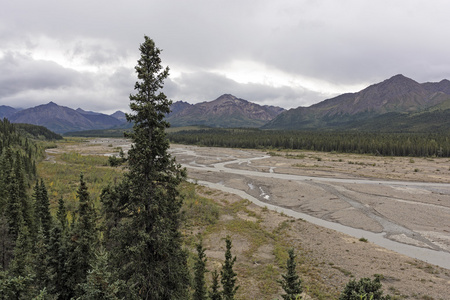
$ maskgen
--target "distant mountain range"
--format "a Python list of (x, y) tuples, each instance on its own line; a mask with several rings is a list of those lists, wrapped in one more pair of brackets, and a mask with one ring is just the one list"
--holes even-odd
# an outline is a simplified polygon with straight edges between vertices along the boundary
[(450, 81), (444, 80), (437, 83), (419, 83), (402, 75), (397, 75), (380, 83), (372, 85), (356, 93), (348, 93), (329, 99), (308, 107), (300, 107), (286, 111), (264, 125), (262, 129), (331, 129), (375, 131), (432, 132), (438, 130), (450, 130)]
[(50, 103), (14, 112), (3, 107), (1, 111), (9, 111), (13, 113), (5, 116), (13, 123), (24, 123), (43, 126), (56, 133), (63, 133), (71, 131), (77, 131), (97, 129), (105, 129), (120, 125), (124, 123), (124, 121), (109, 115), (93, 112), (85, 111), (80, 108), (76, 110), (50, 102)]
[[(370, 86), (356, 93), (347, 93), (321, 102), (308, 107), (300, 107), (288, 110), (275, 106), (262, 106), (226, 93), (213, 101), (191, 104), (181, 101), (174, 102), (171, 107), (172, 112), (165, 117), (174, 127), (193, 125), (201, 125), (211, 127), (253, 127), (265, 129), (292, 130), (350, 130), (394, 132), (450, 132), (450, 81), (445, 80), (435, 83), (419, 83), (402, 75), (396, 75), (382, 82)], [(50, 103), (22, 110), (0, 105), (0, 118), (7, 117), (12, 123), (25, 123), (43, 126), (57, 133), (116, 128), (128, 128), (132, 126), (126, 122), (125, 113), (118, 111), (111, 115), (88, 111), (79, 108), (75, 110), (50, 102)]]
[(284, 109), (276, 106), (262, 106), (234, 96), (229, 94), (225, 94), (212, 101), (193, 104), (180, 101), (173, 103), (171, 108), (172, 112), (167, 116), (167, 120), (175, 127), (181, 126), (200, 125), (211, 127), (260, 127), (268, 122), (284, 111)]

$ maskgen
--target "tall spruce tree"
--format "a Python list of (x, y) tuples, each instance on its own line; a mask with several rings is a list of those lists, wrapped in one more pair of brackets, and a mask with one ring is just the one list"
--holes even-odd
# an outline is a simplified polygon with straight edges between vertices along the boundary
[(58, 299), (70, 299), (72, 290), (68, 284), (71, 275), (68, 272), (70, 264), (67, 267), (66, 263), (69, 261), (68, 243), (66, 235), (66, 231), (61, 229), (61, 225), (56, 222), (50, 233), (50, 238), (47, 253), (48, 255), (46, 265), (47, 266), (46, 273), (48, 281), (47, 286), (48, 292), (52, 295), (58, 296)]
[(67, 271), (70, 275), (68, 282), (71, 289), (75, 291), (75, 294), (81, 295), (81, 284), (85, 283), (89, 271), (92, 263), (95, 257), (94, 254), (95, 247), (97, 243), (97, 234), (95, 210), (94, 209), (83, 174), (80, 174), (80, 185), (77, 191), (77, 196), (79, 203), (77, 213), (78, 217), (73, 228), (71, 235), (70, 255), (68, 261)]
[(128, 155), (129, 171), (125, 175), (122, 183), (103, 192), (102, 200), (111, 217), (115, 241), (108, 243), (116, 248), (108, 252), (118, 254), (117, 261), (121, 262), (122, 275), (130, 287), (139, 292), (141, 299), (188, 299), (189, 276), (186, 253), (183, 249), (180, 231), (180, 211), (182, 203), (177, 187), (185, 178), (185, 172), (168, 152), (169, 144), (165, 131), (169, 125), (164, 119), (166, 114), (170, 112), (171, 101), (160, 91), (170, 70), (161, 66), (160, 51), (149, 37), (145, 36), (140, 48), (141, 56), (135, 68), (138, 80), (135, 85), (136, 94), (130, 96), (130, 106), (132, 113), (127, 115), (127, 120), (134, 123), (133, 130), (130, 136), (133, 143)]
[(41, 179), (40, 184), (38, 180), (35, 186), (33, 195), (35, 202), (35, 214), (36, 224), (37, 230), (42, 227), (42, 232), (44, 237), (47, 245), (52, 225), (52, 219), (50, 211), (50, 205), (47, 190), (43, 180)]
[(301, 281), (296, 271), (296, 265), (294, 249), (290, 248), (288, 252), (289, 257), (286, 264), (286, 274), (282, 274), (282, 280), (279, 281), (285, 293), (282, 297), (286, 300), (292, 300), (301, 299), (300, 295), (302, 292)]
[(232, 257), (231, 251), (232, 245), (231, 239), (228, 235), (226, 238), (226, 244), (225, 261), (221, 271), (221, 281), (223, 289), (223, 300), (233, 300), (237, 290), (239, 286), (236, 285), (236, 278), (237, 274), (233, 271), (233, 266), (236, 260), (236, 256)]
[(197, 257), (195, 261), (194, 268), (194, 289), (193, 300), (207, 300), (207, 291), (205, 279), (205, 273), (207, 272), (206, 268), (206, 264), (207, 260), (205, 253), (205, 249), (203, 247), (201, 240), (197, 245)]

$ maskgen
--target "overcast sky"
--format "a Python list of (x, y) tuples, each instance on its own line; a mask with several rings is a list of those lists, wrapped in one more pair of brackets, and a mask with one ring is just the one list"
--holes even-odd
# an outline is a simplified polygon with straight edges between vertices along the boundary
[(127, 111), (136, 78), (134, 67), (140, 55), (138, 48), (147, 34), (162, 51), (162, 65), (170, 67), (170, 77), (165, 81), (164, 93), (174, 101), (182, 100), (191, 103), (213, 100), (226, 93), (257, 103), (291, 108), (310, 105), (345, 92), (355, 92), (400, 73), (419, 82), (437, 81), (450, 78), (450, 1), (444, 0), (328, 0), (294, 0), (290, 1), (258, 0), (143, 0), (64, 0), (3, 0), (0, 11), (0, 105), (27, 108), (52, 101), (65, 106), (109, 113), (119, 110)]

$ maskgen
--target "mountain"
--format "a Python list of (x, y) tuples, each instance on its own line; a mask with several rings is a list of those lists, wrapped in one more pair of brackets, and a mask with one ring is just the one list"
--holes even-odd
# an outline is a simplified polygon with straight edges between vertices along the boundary
[(101, 113), (87, 112), (81, 109), (75, 110), (50, 102), (50, 103), (19, 111), (9, 117), (9, 118), (12, 123), (25, 123), (43, 126), (57, 133), (63, 133), (71, 131), (89, 130), (96, 129), (102, 129), (109, 128), (124, 123), (115, 118)]
[(122, 122), (127, 122), (125, 113), (121, 111), (116, 111), (116, 112), (110, 115), (110, 116), (115, 118)]
[(172, 112), (166, 118), (174, 127), (178, 126), (199, 125), (214, 127), (259, 127), (263, 125), (274, 118), (285, 109), (273, 106), (262, 106), (234, 96), (229, 94), (224, 94), (215, 100), (208, 102), (197, 103), (193, 105), (183, 102), (176, 102), (171, 106)]
[[(431, 126), (418, 123), (433, 120), (434, 114), (440, 120), (446, 115), (450, 116), (450, 81), (444, 80), (438, 83), (419, 83), (402, 75), (396, 75), (386, 80), (370, 86), (356, 93), (343, 94), (308, 107), (300, 107), (286, 111), (262, 127), (264, 129), (352, 129), (379, 130), (383, 127), (390, 131), (411, 131), (420, 128), (422, 132)], [(432, 128), (448, 128), (441, 121), (433, 122)]]
[(190, 107), (195, 106), (192, 104), (190, 104), (186, 102), (182, 101), (178, 101), (173, 103), (172, 102), (171, 108), (171, 112), (167, 115), (168, 117), (173, 116)]
[(12, 115), (18, 111), (20, 110), (9, 106), (1, 105), (0, 108), (0, 119), (7, 118), (8, 118)]

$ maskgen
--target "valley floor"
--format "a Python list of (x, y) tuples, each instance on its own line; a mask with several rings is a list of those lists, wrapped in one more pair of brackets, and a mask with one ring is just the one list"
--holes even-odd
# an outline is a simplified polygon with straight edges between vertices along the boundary
[[(263, 203), (261, 207), (247, 201), (243, 212), (222, 215), (223, 230), (205, 235), (204, 241), (210, 265), (220, 265), (224, 245), (219, 241), (227, 234), (232, 235), (234, 255), (238, 257), (237, 266), (246, 270), (274, 265), (274, 245), (264, 243), (250, 254), (248, 237), (238, 231), (232, 231), (226, 223), (238, 219), (251, 222), (257, 222), (269, 232), (273, 232), (284, 224), (282, 231), (276, 231), (301, 253), (303, 275), (306, 286), (315, 286), (315, 280), (328, 290), (331, 295), (336, 295), (350, 278), (371, 277), (375, 274), (382, 274), (385, 293), (411, 299), (446, 299), (450, 293), (450, 269), (444, 262), (450, 250), (450, 175), (450, 160), (446, 158), (415, 158), (381, 157), (331, 153), (274, 151), (269, 153), (261, 151), (172, 145), (172, 153), (177, 157), (177, 161), (187, 167), (189, 179), (200, 184), (229, 188), (222, 191), (208, 187), (197, 186), (198, 192), (224, 206), (240, 202), (244, 198), (253, 198)], [(436, 266), (433, 257), (429, 257), (430, 264), (374, 244), (370, 233), (384, 233), (392, 241), (410, 245), (417, 249), (428, 249), (429, 253), (444, 254), (443, 268)], [(74, 151), (86, 154), (111, 154), (120, 146), (126, 150), (127, 140), (96, 139), (55, 151)], [(352, 236), (308, 222), (306, 218), (296, 219), (285, 213), (278, 213), (265, 208), (274, 205), (290, 211), (303, 213), (325, 221), (364, 231), (368, 235)], [(251, 292), (253, 278), (241, 276), (240, 281), (247, 292)], [(234, 190), (245, 192), (244, 196), (235, 195)], [(267, 299), (274, 299), (273, 295), (267, 295)]]

